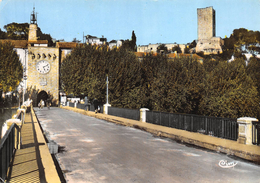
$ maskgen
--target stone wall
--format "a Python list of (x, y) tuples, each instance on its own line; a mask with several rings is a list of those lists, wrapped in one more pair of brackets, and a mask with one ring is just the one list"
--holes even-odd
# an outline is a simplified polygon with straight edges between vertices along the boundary
[(219, 53), (221, 54), (223, 50), (222, 51), (222, 47), (224, 44), (224, 40), (223, 40), (219, 37), (213, 37), (209, 39), (204, 39), (198, 40), (196, 48), (196, 52), (204, 52), (205, 55), (212, 54), (219, 54)]
[[(28, 69), (27, 84), (27, 88), (31, 87), (36, 88), (37, 91), (38, 89), (38, 93), (43, 90), (50, 93), (53, 97), (53, 99), (58, 101), (59, 99), (59, 48), (43, 47), (28, 47)], [(42, 60), (47, 61), (50, 65), (50, 70), (49, 72), (44, 74), (40, 73), (36, 70), (36, 63)]]

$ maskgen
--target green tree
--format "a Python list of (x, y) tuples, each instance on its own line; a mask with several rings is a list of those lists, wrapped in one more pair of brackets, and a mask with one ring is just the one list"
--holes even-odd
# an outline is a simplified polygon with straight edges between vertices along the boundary
[(2, 92), (14, 91), (14, 90), (19, 84), (22, 78), (23, 72), (22, 66), (18, 56), (16, 52), (14, 49), (13, 45), (9, 42), (4, 43), (0, 42), (0, 90), (4, 91)]
[(260, 49), (259, 50), (260, 36), (260, 32), (258, 31), (250, 31), (246, 29), (242, 28), (238, 29), (234, 29), (233, 31), (233, 35), (232, 33), (229, 38), (225, 38), (224, 41), (223, 51), (222, 58), (225, 59), (230, 59), (233, 54), (236, 54), (236, 57), (240, 57), (242, 54), (242, 52), (250, 52), (254, 54), (259, 53)]
[(236, 118), (243, 116), (247, 116), (256, 117), (259, 110), (259, 99), (257, 89), (254, 84), (253, 80), (246, 73), (245, 63), (243, 59), (239, 59), (231, 63), (228, 63), (224, 61), (220, 61), (211, 71), (207, 73), (204, 82), (204, 90), (200, 104), (199, 108), (200, 114), (211, 116), (225, 117)]
[(257, 88), (258, 92), (258, 96), (260, 97), (260, 71), (259, 73), (260, 65), (260, 60), (256, 58), (252, 57), (254, 58), (251, 58), (249, 63), (247, 67), (246, 68), (247, 75), (251, 77), (254, 83), (254, 84)]
[(182, 53), (181, 49), (178, 44), (176, 47), (175, 45), (172, 49), (172, 52), (176, 52), (175, 51), (178, 53)]
[(142, 99), (140, 90), (141, 88), (140, 63), (132, 52), (122, 48), (109, 50), (107, 46), (96, 46), (86, 45), (83, 47), (78, 47), (74, 49), (70, 56), (69, 56), (61, 63), (61, 73), (62, 87), (67, 94), (71, 94), (78, 95), (82, 93), (86, 94), (92, 100), (95, 98), (102, 102), (106, 102), (106, 76), (109, 75), (109, 101), (112, 105), (117, 107), (140, 108), (142, 103), (139, 99)]
[(167, 79), (166, 81), (168, 86), (167, 102), (168, 110), (169, 112), (190, 113), (196, 114), (198, 112), (198, 108), (201, 97), (201, 94), (203, 90), (202, 80), (204, 77), (205, 72), (203, 67), (196, 59), (192, 59), (188, 57), (181, 58), (176, 58), (173, 62), (169, 62), (168, 69), (169, 69)]
[(164, 54), (168, 53), (168, 50), (166, 46), (164, 45), (166, 44), (160, 44), (157, 48), (157, 53), (164, 53)]
[(162, 71), (164, 74), (164, 68), (167, 68), (167, 58), (165, 55), (161, 55), (155, 56), (152, 54), (147, 54), (143, 59), (141, 63), (142, 72), (141, 73), (143, 81), (142, 83), (144, 95), (143, 99), (144, 103), (144, 107), (146, 107), (150, 109), (151, 110), (160, 110), (161, 108), (157, 101), (161, 99), (158, 95), (159, 98), (153, 98), (155, 97), (157, 92), (160, 92), (161, 88), (162, 87), (156, 85), (161, 83), (159, 81), (155, 81), (156, 78), (162, 77)]
[(147, 55), (142, 62), (142, 74), (144, 90), (145, 94), (144, 101), (149, 109), (153, 110), (169, 112), (192, 113), (196, 113), (199, 104), (201, 89), (201, 82), (203, 77), (204, 70), (201, 64), (200, 65), (197, 61), (190, 58), (177, 58), (173, 61), (168, 62), (166, 56), (162, 55), (155, 56), (153, 55)]
[(196, 45), (197, 45), (196, 40), (194, 40), (190, 43), (187, 44), (189, 45), (185, 47), (184, 52), (185, 53), (191, 53), (191, 49), (192, 49), (192, 53), (193, 53), (197, 52), (195, 51)]
[(136, 43), (136, 39), (137, 39), (135, 34), (133, 30), (132, 32), (132, 36), (130, 40), (128, 39), (124, 41), (123, 40), (122, 48), (125, 49), (132, 51), (136, 51), (137, 49)]
[(134, 29), (132, 32), (131, 42), (131, 46), (134, 51), (138, 50), (137, 49), (136, 43), (137, 39), (136, 41), (136, 36), (134, 32)]
[(192, 48), (195, 48), (197, 44), (196, 40), (193, 40), (189, 46), (190, 50)]
[(189, 54), (190, 52), (190, 48), (186, 46), (184, 50), (184, 53)]
[(7, 35), (6, 36), (6, 32), (5, 32), (0, 29), (0, 39), (6, 39)]
[(116, 50), (117, 49), (112, 50), (109, 54), (110, 58), (108, 58), (106, 64), (106, 68), (108, 68), (109, 83), (110, 99), (111, 104), (115, 106), (121, 107), (132, 108), (136, 109), (137, 108), (141, 108), (143, 104), (144, 106), (143, 99), (142, 84), (141, 67), (140, 63), (132, 52), (121, 48), (122, 49)]
[(7, 39), (20, 40), (26, 40), (28, 39), (29, 25), (28, 23), (21, 23), (23, 24), (15, 23), (11, 23), (6, 25), (5, 24), (4, 28), (7, 32)]

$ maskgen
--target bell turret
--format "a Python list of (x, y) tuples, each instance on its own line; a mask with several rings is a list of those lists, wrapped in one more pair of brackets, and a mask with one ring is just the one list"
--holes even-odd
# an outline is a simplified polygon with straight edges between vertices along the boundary
[(30, 23), (33, 24), (37, 24), (37, 16), (35, 12), (35, 8), (34, 6), (33, 11), (31, 14)]
[(38, 37), (37, 39), (37, 28), (38, 30), (37, 25), (37, 17), (35, 12), (35, 8), (33, 8), (33, 13), (32, 11), (31, 18), (29, 28), (28, 42), (29, 41), (37, 41)]

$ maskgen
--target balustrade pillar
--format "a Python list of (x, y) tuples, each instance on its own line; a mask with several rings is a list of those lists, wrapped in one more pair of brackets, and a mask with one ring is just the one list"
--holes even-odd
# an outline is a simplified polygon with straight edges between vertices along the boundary
[(237, 122), (239, 126), (238, 135), (238, 143), (246, 144), (248, 145), (252, 145), (252, 129), (253, 127), (252, 122), (258, 122), (258, 119), (249, 117), (242, 117), (237, 119)]
[(142, 122), (146, 122), (146, 111), (150, 111), (149, 110), (148, 108), (141, 108), (140, 111), (140, 121)]
[(111, 105), (107, 103), (103, 105), (103, 114), (108, 114), (108, 107), (111, 107)]

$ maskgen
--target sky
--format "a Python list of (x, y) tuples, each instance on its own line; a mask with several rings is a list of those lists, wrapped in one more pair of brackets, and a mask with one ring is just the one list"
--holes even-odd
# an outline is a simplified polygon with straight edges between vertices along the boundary
[(13, 22), (20, 23), (30, 23), (30, 16), (34, 6), (37, 13), (37, 23), (43, 33), (52, 35), (50, 36), (58, 40), (63, 39), (69, 43), (75, 38), (82, 41), (84, 35), (90, 35), (98, 37), (104, 36), (108, 42), (112, 40), (131, 39), (133, 30), (137, 38), (137, 45), (144, 45), (160, 43), (172, 43), (185, 44), (197, 39), (197, 8), (203, 8), (212, 6), (216, 13), (216, 36), (224, 38), (230, 36), (234, 29), (243, 28), (255, 31), (260, 31), (260, 0), (0, 0), (0, 28), (5, 31), (3, 26)]

